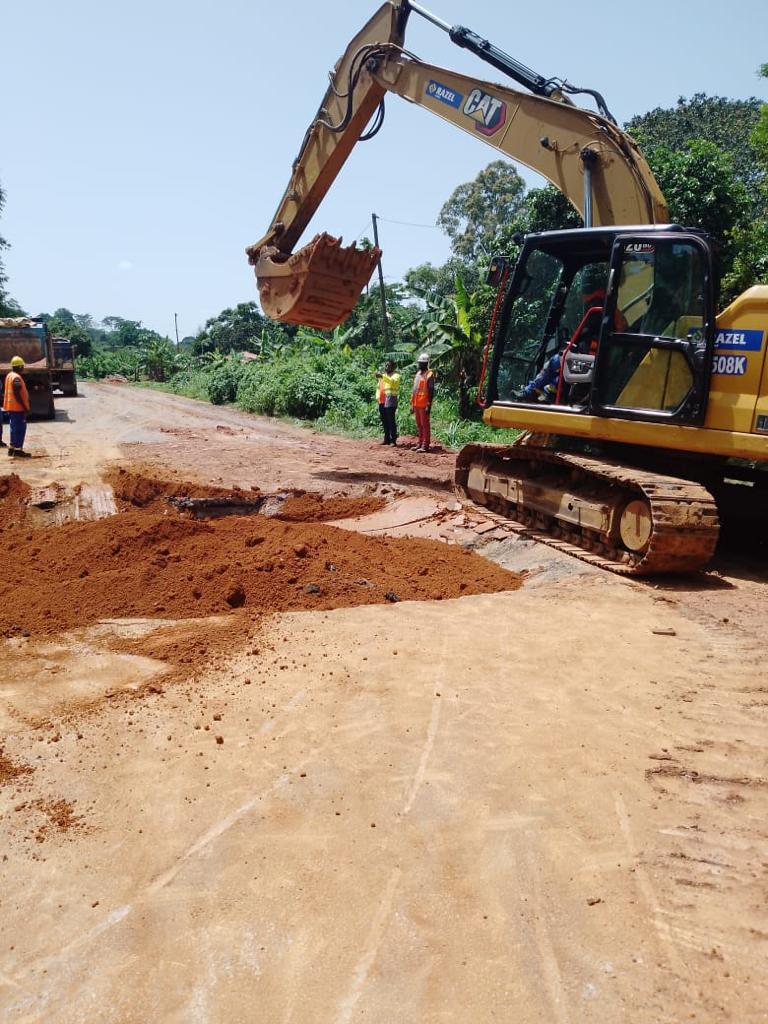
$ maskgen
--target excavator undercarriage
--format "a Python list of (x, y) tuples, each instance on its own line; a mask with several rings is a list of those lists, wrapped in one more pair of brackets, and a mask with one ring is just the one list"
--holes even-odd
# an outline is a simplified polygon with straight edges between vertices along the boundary
[(634, 468), (618, 462), (562, 452), (526, 442), (525, 436), (514, 445), (465, 445), (457, 459), (455, 482), (460, 494), (526, 526), (535, 537), (605, 569), (630, 576), (696, 572), (706, 566), (715, 551), (719, 530), (717, 507), (711, 494), (699, 483)]

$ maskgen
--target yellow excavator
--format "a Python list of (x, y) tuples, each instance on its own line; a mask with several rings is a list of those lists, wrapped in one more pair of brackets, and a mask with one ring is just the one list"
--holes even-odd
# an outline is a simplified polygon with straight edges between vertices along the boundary
[[(531, 535), (625, 576), (704, 569), (716, 548), (721, 514), (762, 519), (768, 506), (768, 363), (765, 358), (768, 321), (768, 286), (751, 287), (718, 314), (718, 247), (702, 232), (670, 224), (665, 199), (636, 143), (618, 128), (599, 92), (535, 73), (468, 28), (449, 25), (412, 0), (392, 0), (381, 7), (348, 46), (330, 75), (330, 84), (293, 165), (292, 177), (266, 236), (246, 250), (256, 273), (262, 309), (274, 319), (331, 329), (349, 315), (381, 256), (378, 249), (359, 250), (323, 233), (294, 254), (293, 249), (356, 142), (375, 136), (383, 121), (385, 93), (392, 92), (428, 110), (545, 177), (563, 192), (583, 218), (584, 228), (528, 235), (514, 264), (502, 257), (492, 259), (489, 280), (499, 288), (491, 333), (483, 419), (492, 426), (521, 428), (526, 432), (512, 445), (468, 445), (457, 456), (456, 485), (473, 500), (524, 524)], [(424, 63), (404, 48), (406, 22), (414, 12), (448, 33), (454, 43), (471, 51), (528, 91), (480, 80)], [(591, 95), (597, 112), (575, 105), (573, 95)]]

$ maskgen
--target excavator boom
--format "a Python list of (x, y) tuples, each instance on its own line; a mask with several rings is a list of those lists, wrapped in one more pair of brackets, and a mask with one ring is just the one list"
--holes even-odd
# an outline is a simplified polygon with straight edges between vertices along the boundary
[[(322, 233), (294, 255), (292, 250), (356, 143), (376, 133), (382, 122), (384, 97), (388, 91), (418, 105), (543, 175), (564, 193), (589, 225), (667, 223), (666, 204), (651, 171), (634, 142), (608, 117), (573, 105), (561, 88), (535, 74), (463, 27), (450, 28), (451, 38), (534, 91), (533, 95), (425, 63), (403, 49), (406, 23), (410, 12), (429, 13), (407, 0), (394, 0), (383, 5), (349, 44), (330, 76), (331, 82), (294, 163), (291, 179), (266, 235), (247, 249), (249, 261), (255, 268), (262, 307), (274, 319), (330, 329), (347, 318), (380, 258), (379, 249), (342, 248), (341, 240)], [(375, 113), (377, 118), (367, 134), (366, 129)], [(431, 14), (428, 19), (449, 30)]]
[(377, 264), (381, 252), (377, 248), (359, 250), (353, 245), (343, 248), (340, 240), (324, 233), (317, 236), (295, 256), (290, 253), (378, 108), (382, 116), (385, 87), (374, 81), (364, 68), (368, 55), (385, 44), (402, 44), (409, 10), (406, 4), (385, 2), (352, 40), (329, 76), (330, 83), (293, 164), (291, 178), (265, 236), (246, 249), (250, 264), (255, 265), (262, 309), (274, 319), (322, 328), (333, 328), (348, 317)]

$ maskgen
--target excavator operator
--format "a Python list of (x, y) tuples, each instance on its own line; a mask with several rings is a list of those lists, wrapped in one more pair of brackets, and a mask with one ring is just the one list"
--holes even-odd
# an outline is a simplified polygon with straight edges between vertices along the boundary
[[(583, 272), (580, 288), (582, 308), (582, 317), (593, 310), (581, 327), (578, 338), (570, 345), (557, 352), (547, 360), (539, 374), (525, 386), (520, 397), (521, 401), (536, 401), (544, 403), (556, 402), (560, 381), (563, 357), (567, 347), (569, 352), (594, 355), (597, 349), (602, 311), (605, 301), (605, 270), (599, 265), (586, 266)], [(571, 386), (569, 400), (572, 404), (583, 404), (587, 400), (588, 388), (582, 384)]]

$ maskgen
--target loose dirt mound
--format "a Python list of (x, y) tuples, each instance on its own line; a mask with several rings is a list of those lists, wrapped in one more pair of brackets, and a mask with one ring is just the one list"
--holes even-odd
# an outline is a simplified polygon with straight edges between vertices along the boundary
[(367, 515), (377, 512), (386, 505), (385, 499), (377, 496), (353, 497), (324, 497), (318, 493), (297, 491), (294, 495), (286, 500), (277, 516), (281, 520), (292, 522), (323, 522)]
[[(168, 498), (225, 498), (229, 500), (252, 499), (261, 493), (258, 488), (242, 489), (238, 487), (228, 488), (191, 482), (173, 477), (160, 475), (150, 467), (126, 468), (113, 469), (107, 476), (107, 481), (112, 486), (118, 506), (122, 509), (136, 508), (160, 511), (168, 509)], [(344, 496), (330, 497), (297, 489), (292, 491), (282, 506), (278, 518), (292, 522), (320, 522), (371, 514), (386, 505), (385, 499), (373, 496), (353, 497)]]
[(150, 469), (128, 469), (120, 467), (109, 472), (106, 477), (107, 482), (112, 486), (118, 506), (123, 509), (132, 507), (145, 509), (165, 506), (169, 497), (199, 498), (220, 497), (231, 498), (246, 494), (250, 496), (259, 492), (252, 489), (244, 493), (240, 488), (226, 488), (193, 483), (168, 476), (159, 475)]
[(87, 625), (104, 618), (137, 617), (181, 618), (217, 614), (240, 608), (256, 613), (293, 609), (323, 609), (400, 600), (438, 599), (517, 588), (519, 577), (463, 550), (431, 541), (367, 537), (323, 525), (286, 523), (259, 517), (230, 517), (205, 522), (184, 518), (173, 512), (130, 511), (100, 521), (67, 523), (56, 530), (54, 543), (49, 529), (19, 530), (4, 539), (13, 544), (13, 561), (20, 571), (0, 589), (0, 633), (7, 635), (28, 631), (35, 635)]
[(13, 473), (8, 475), (0, 476), (0, 531), (4, 531), (18, 526), (24, 522), (27, 510), (27, 500), (30, 494), (30, 487), (20, 479), (17, 474)]

